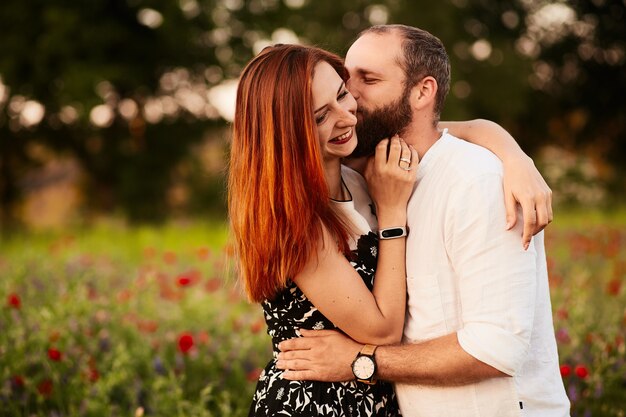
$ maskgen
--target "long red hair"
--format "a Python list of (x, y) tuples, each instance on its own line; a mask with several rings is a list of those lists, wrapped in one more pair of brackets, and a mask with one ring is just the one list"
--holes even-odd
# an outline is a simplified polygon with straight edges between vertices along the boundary
[(311, 84), (315, 66), (322, 61), (329, 63), (345, 81), (349, 77), (340, 57), (318, 48), (295, 45), (279, 45), (267, 48), (250, 61), (242, 73), (237, 91), (236, 108), (230, 157), (228, 185), (229, 189), (228, 202), (230, 222), (239, 263), (239, 272), (249, 298), (257, 302), (273, 298), (304, 266), (309, 257), (313, 256), (322, 236), (323, 225), (335, 237), (342, 252), (348, 254), (348, 227), (331, 206), (328, 186), (325, 178), (316, 126), (314, 120)]

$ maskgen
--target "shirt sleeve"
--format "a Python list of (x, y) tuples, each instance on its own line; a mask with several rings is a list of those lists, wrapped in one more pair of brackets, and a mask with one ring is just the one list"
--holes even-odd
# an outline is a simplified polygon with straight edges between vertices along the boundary
[(527, 251), (523, 250), (521, 242), (522, 220), (512, 231), (505, 230), (506, 218), (501, 175), (488, 173), (458, 185), (452, 194), (458, 200), (450, 204), (446, 217), (446, 245), (451, 262), (458, 277), (463, 326), (457, 333), (458, 341), (464, 350), (477, 359), (512, 377), (521, 368), (529, 348), (535, 309), (537, 279), (535, 246), (532, 241)]

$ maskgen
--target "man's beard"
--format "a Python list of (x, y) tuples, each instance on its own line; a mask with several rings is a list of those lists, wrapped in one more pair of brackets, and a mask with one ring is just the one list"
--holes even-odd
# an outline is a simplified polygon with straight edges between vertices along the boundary
[(409, 100), (410, 93), (410, 89), (405, 89), (401, 97), (394, 102), (383, 107), (369, 111), (363, 108), (360, 111), (362, 117), (356, 125), (356, 129), (358, 141), (357, 146), (349, 158), (355, 158), (373, 155), (377, 145), (383, 138), (389, 138), (405, 129), (412, 120), (412, 111)]

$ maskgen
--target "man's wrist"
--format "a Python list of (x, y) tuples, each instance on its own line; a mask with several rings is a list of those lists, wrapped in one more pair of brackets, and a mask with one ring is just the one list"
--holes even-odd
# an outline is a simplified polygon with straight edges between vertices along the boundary
[(359, 382), (371, 385), (376, 384), (376, 366), (375, 353), (378, 346), (365, 344), (359, 352), (352, 363), (352, 371), (356, 380)]

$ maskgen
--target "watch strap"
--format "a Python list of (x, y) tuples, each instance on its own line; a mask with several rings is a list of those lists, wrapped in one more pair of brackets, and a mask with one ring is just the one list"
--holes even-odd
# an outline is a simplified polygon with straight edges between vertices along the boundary
[(373, 345), (369, 345), (367, 344), (361, 349), (360, 353), (361, 355), (374, 356), (375, 351), (377, 348), (377, 346)]

